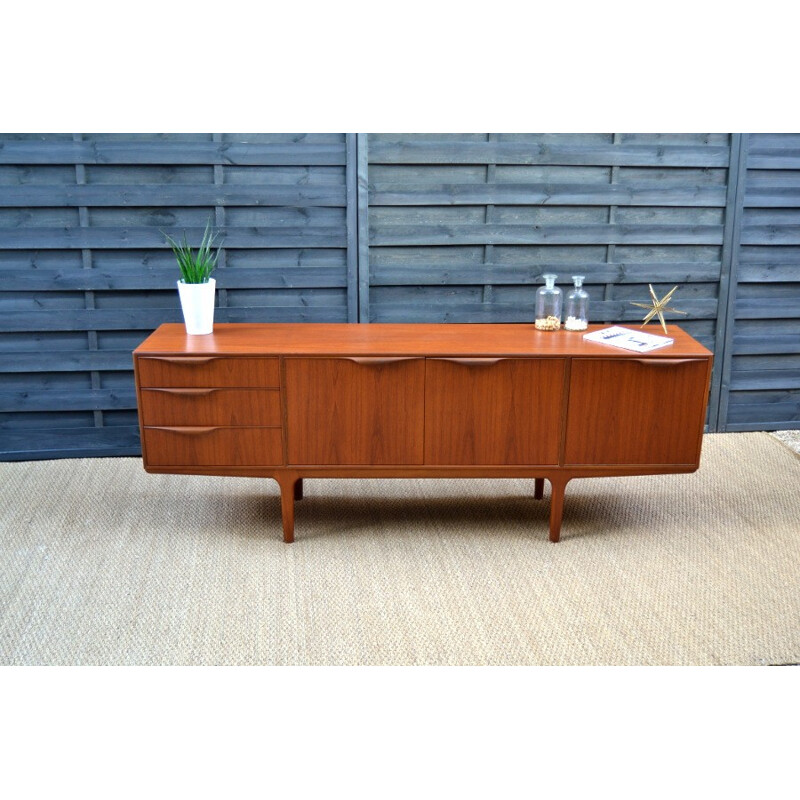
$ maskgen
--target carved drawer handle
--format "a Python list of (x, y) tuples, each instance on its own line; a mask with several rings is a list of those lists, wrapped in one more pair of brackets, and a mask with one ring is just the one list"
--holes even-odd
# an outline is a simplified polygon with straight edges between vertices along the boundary
[(648, 366), (666, 366), (697, 362), (699, 359), (671, 359), (651, 358), (649, 359), (634, 359), (639, 363)]
[(416, 357), (346, 357), (344, 359), (361, 365), (374, 366), (417, 360), (421, 360)]
[(159, 426), (154, 429), (186, 435), (204, 435), (215, 431), (219, 429), (219, 426), (199, 427), (191, 427), (183, 426), (179, 427)]
[(180, 365), (189, 365), (204, 364), (216, 360), (216, 357), (154, 357), (150, 360)]
[(196, 388), (180, 389), (156, 388), (148, 388), (143, 391), (151, 391), (177, 395), (200, 396), (207, 396), (216, 391), (216, 389), (200, 389)]
[(505, 360), (504, 358), (445, 358), (429, 359), (432, 360), (449, 362), (465, 366), (490, 366)]

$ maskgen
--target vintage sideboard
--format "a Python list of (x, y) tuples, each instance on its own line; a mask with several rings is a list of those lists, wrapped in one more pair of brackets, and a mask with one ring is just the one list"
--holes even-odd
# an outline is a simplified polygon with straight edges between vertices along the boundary
[(545, 478), (551, 483), (550, 541), (559, 541), (566, 484), (576, 478), (694, 472), (699, 465), (713, 354), (676, 326), (668, 326), (675, 343), (644, 356), (605, 345), (585, 342), (581, 333), (536, 331), (533, 324), (216, 324), (213, 335), (189, 336), (181, 324), (163, 324), (133, 352), (144, 465), (147, 472), (262, 477), (274, 478), (280, 485), (284, 541), (294, 541), (294, 502), (302, 498), (304, 477), (531, 477), (536, 498), (542, 498)]

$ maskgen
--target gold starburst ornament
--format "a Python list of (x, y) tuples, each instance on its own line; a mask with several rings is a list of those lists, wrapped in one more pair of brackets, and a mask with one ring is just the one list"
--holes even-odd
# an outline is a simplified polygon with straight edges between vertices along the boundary
[(687, 315), (687, 312), (680, 311), (667, 305), (672, 296), (678, 288), (678, 286), (673, 287), (663, 298), (658, 299), (651, 284), (648, 284), (650, 293), (652, 300), (650, 304), (634, 302), (630, 304), (643, 308), (648, 309), (648, 313), (645, 317), (643, 323), (640, 327), (644, 327), (653, 317), (658, 316), (665, 334), (667, 334), (667, 329), (663, 314), (669, 312)]

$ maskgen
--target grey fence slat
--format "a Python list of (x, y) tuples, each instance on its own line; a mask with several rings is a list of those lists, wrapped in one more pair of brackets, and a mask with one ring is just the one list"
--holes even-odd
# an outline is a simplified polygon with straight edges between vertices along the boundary
[(252, 184), (241, 186), (230, 185), (164, 184), (127, 186), (98, 184), (76, 185), (0, 185), (0, 207), (170, 207), (243, 206), (342, 207), (346, 205), (345, 187), (332, 185), (312, 186), (300, 186), (276, 184)]
[(752, 169), (795, 170), (800, 169), (800, 148), (754, 148), (749, 151), (748, 158), (748, 167)]
[(798, 336), (774, 334), (764, 334), (760, 335), (733, 335), (732, 355), (780, 354), (795, 354), (800, 350)]
[(791, 420), (780, 422), (766, 422), (762, 421), (739, 423), (728, 423), (726, 427), (726, 432), (741, 432), (770, 430), (774, 431), (783, 430), (792, 430), (798, 428), (798, 423), (796, 418)]
[[(132, 370), (133, 364), (131, 350), (120, 351), (106, 350), (82, 351), (52, 350), (48, 351), (36, 350), (31, 352), (0, 353), (0, 373), (10, 373), (116, 371)], [(145, 336), (143, 333), (140, 338), (144, 340)]]
[(800, 134), (796, 133), (774, 133), (762, 132), (748, 134), (750, 142), (750, 150), (753, 151), (763, 148), (800, 148)]
[[(114, 249), (169, 248), (159, 228), (141, 227), (117, 228), (61, 228), (0, 228), (0, 248), (11, 249), (55, 249), (70, 248), (93, 249)], [(225, 240), (224, 248), (283, 248), (306, 247), (347, 247), (346, 232), (341, 226), (298, 227), (292, 223), (292, 227), (251, 227), (244, 229), (221, 228), (220, 233)], [(177, 239), (182, 239), (185, 229), (189, 242), (199, 242), (204, 231), (200, 228), (174, 229), (164, 228), (165, 232)]]
[[(11, 271), (5, 276), (1, 271), (3, 291), (44, 292), (48, 291), (175, 290), (178, 276), (176, 266), (168, 268), (123, 267), (114, 270), (98, 268), (88, 269), (32, 269)], [(309, 266), (300, 267), (272, 265), (264, 269), (227, 267), (214, 273), (219, 288), (237, 289), (250, 288), (320, 288), (343, 287), (347, 285), (347, 276), (341, 267)]]
[(571, 205), (588, 206), (601, 205), (723, 207), (725, 203), (725, 187), (666, 187), (655, 185), (607, 185), (498, 183), (490, 184), (427, 184), (407, 185), (380, 182), (370, 186), (370, 205), (484, 205), (488, 204), (509, 205)]
[(750, 298), (746, 299), (738, 298), (735, 305), (735, 315), (737, 320), (746, 319), (763, 319), (796, 318), (799, 313), (797, 300), (792, 298), (775, 297), (767, 298)]
[[(176, 304), (176, 308), (132, 309), (92, 309), (61, 311), (57, 314), (50, 311), (40, 311), (6, 312), (3, 316), (3, 329), (7, 331), (78, 331), (153, 330), (165, 322), (182, 322), (181, 310)], [(338, 322), (346, 320), (346, 308), (326, 306), (318, 307), (300, 304), (293, 306), (231, 307), (215, 309), (215, 321), (220, 322), (318, 321), (323, 322)]]
[(795, 401), (800, 398), (800, 390), (790, 390), (745, 391), (747, 390), (734, 392), (732, 396), (732, 405), (745, 406), (755, 403), (759, 403), (765, 405), (776, 405)]
[(800, 208), (800, 185), (796, 187), (785, 187), (779, 186), (748, 189), (745, 197), (744, 206), (748, 208)]
[(138, 426), (113, 426), (103, 428), (23, 429), (16, 431), (0, 430), (0, 453), (5, 461), (65, 458), (126, 456), (134, 456), (142, 454)]
[(774, 225), (750, 225), (742, 227), (741, 245), (800, 245), (800, 225), (782, 224), (778, 223)]
[(749, 283), (788, 283), (796, 281), (798, 272), (796, 264), (790, 265), (784, 265), (777, 263), (744, 263), (740, 261), (738, 269), (738, 280), (740, 284)]
[(788, 371), (800, 369), (800, 354), (792, 352), (784, 353), (755, 353), (747, 353), (739, 354), (735, 361), (735, 375), (750, 374), (755, 371)]
[[(762, 421), (767, 421), (771, 429), (790, 429), (795, 428), (800, 429), (800, 407), (797, 400), (791, 400), (784, 403), (759, 403), (749, 402), (745, 405), (731, 405), (729, 411), (729, 418), (728, 427), (734, 430), (737, 423), (753, 425), (747, 422), (752, 417)], [(754, 425), (750, 430), (756, 429)]]
[(62, 390), (14, 391), (10, 392), (0, 391), (0, 412), (58, 411), (127, 409), (135, 409), (137, 405), (135, 389), (130, 390), (110, 389), (100, 389), (80, 391), (73, 390), (68, 393)]
[(269, 306), (253, 308), (244, 308), (232, 307), (225, 309), (221, 309), (217, 319), (221, 322), (347, 322), (347, 312), (346, 305), (339, 306), (310, 306), (298, 305), (296, 306)]
[(777, 369), (775, 370), (756, 370), (744, 372), (734, 371), (731, 377), (731, 390), (790, 389), (800, 389), (800, 369), (793, 370), (789, 369)]
[(800, 186), (800, 170), (789, 170), (781, 171), (748, 169), (746, 181), (746, 188), (748, 195), (752, 192), (759, 194), (772, 194), (771, 189), (779, 192), (784, 188), (795, 192)]
[[(529, 302), (510, 303), (450, 302), (425, 303), (413, 298), (406, 302), (372, 303), (371, 309), (375, 319), (385, 322), (518, 322), (533, 319), (533, 305)], [(590, 304), (590, 320), (609, 317), (628, 323), (641, 322), (643, 315), (638, 308), (631, 306), (628, 301), (595, 301)], [(681, 308), (690, 313), (688, 317), (677, 318), (667, 314), (668, 324), (683, 325), (686, 319), (715, 319), (717, 303), (715, 299), (682, 301)], [(652, 333), (662, 330), (651, 323), (649, 329)]]
[(585, 284), (601, 283), (630, 284), (670, 282), (684, 283), (695, 282), (715, 282), (719, 279), (720, 267), (719, 262), (679, 262), (675, 263), (655, 262), (614, 263), (604, 262), (575, 262), (529, 266), (486, 263), (467, 267), (432, 264), (381, 265), (371, 267), (371, 286), (436, 285), (509, 284), (514, 285), (542, 284), (542, 274), (551, 273), (559, 274), (559, 284), (566, 281), (574, 274), (583, 274), (586, 278)]
[(490, 244), (715, 244), (722, 244), (723, 230), (722, 225), (556, 225), (540, 226), (504, 224), (468, 224), (464, 225), (393, 225), (370, 231), (370, 246), (405, 245)]
[(282, 166), (297, 165), (344, 165), (346, 161), (345, 145), (341, 144), (308, 144), (301, 142), (289, 144), (261, 144), (210, 142), (158, 142), (142, 141), (120, 142), (111, 141), (71, 142), (0, 141), (0, 164), (98, 164), (159, 165), (198, 164)]
[(771, 245), (740, 247), (739, 259), (742, 264), (749, 264), (758, 265), (762, 264), (781, 265), (796, 265), (800, 260), (800, 247), (796, 246), (779, 247), (777, 248)]
[(606, 145), (571, 145), (563, 146), (522, 142), (421, 142), (404, 141), (395, 143), (376, 142), (370, 145), (370, 164), (413, 164), (436, 163), (461, 164), (521, 164), (627, 166), (716, 167), (728, 167), (729, 151), (727, 147), (709, 146), (610, 144)]

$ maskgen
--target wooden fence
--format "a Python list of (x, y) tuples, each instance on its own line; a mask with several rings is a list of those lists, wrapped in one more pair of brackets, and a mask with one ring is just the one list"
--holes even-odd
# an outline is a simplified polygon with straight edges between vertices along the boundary
[(641, 314), (629, 301), (645, 298), (649, 282), (661, 292), (678, 283), (675, 305), (690, 314), (679, 322), (716, 354), (709, 418), (709, 430), (800, 428), (800, 136), (719, 134), (184, 134), (174, 135), (0, 135), (0, 459), (137, 454), (139, 449), (130, 351), (163, 321), (180, 321), (174, 261), (162, 233), (197, 241), (208, 218), (223, 232), (224, 247), (218, 272), (218, 321), (531, 321), (534, 294), (544, 272), (555, 271), (564, 286), (572, 274), (586, 274), (593, 322), (635, 322)]
[(800, 428), (800, 134), (749, 134), (742, 158), (742, 179), (739, 184), (736, 208), (736, 247), (731, 268), (731, 306), (724, 318), (726, 344), (720, 368), (720, 430), (739, 430)]

